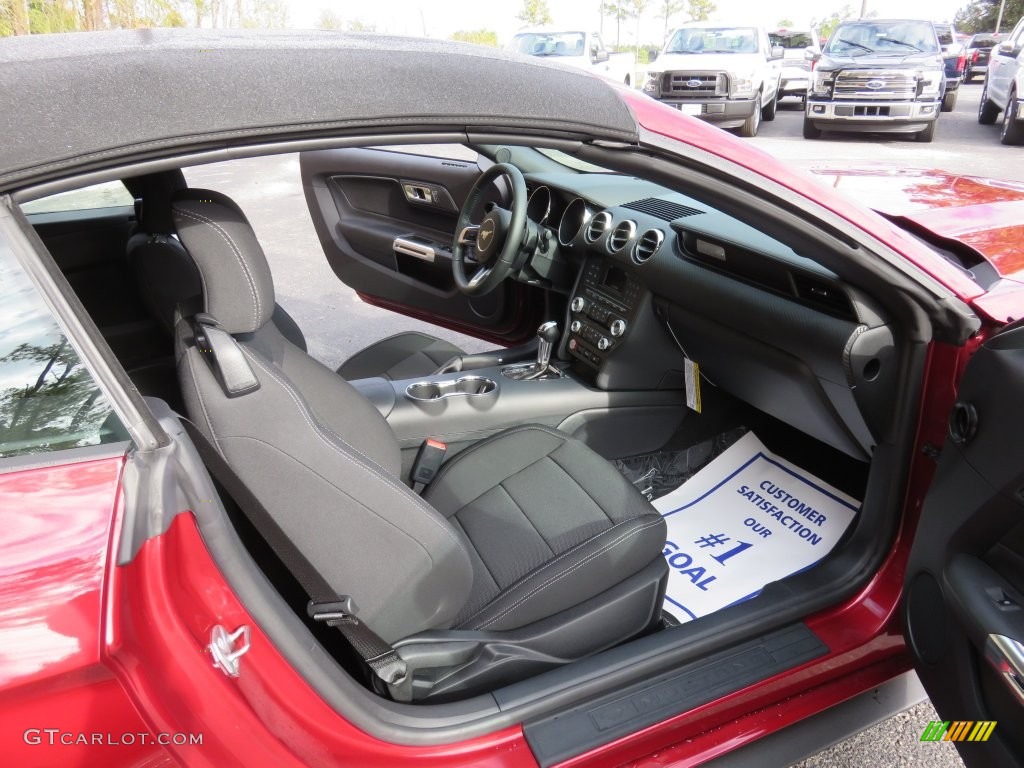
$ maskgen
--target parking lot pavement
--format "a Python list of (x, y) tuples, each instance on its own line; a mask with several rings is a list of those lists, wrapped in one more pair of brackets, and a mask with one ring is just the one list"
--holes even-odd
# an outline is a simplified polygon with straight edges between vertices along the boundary
[[(185, 171), (190, 185), (216, 189), (234, 198), (248, 214), (271, 264), (280, 303), (294, 316), (306, 335), (311, 354), (333, 367), (373, 341), (404, 330), (419, 329), (444, 337), (472, 352), (487, 348), (482, 342), (362, 304), (355, 293), (341, 284), (330, 269), (314, 232), (301, 189), (297, 156), (285, 155), (204, 166)], [(826, 168), (841, 163), (883, 163), (892, 167), (921, 167), (1024, 181), (1022, 149), (1000, 145), (997, 126), (978, 126), (975, 116), (982, 86), (977, 83), (962, 87), (956, 112), (942, 115), (934, 143), (922, 144), (903, 138), (829, 134), (823, 140), (809, 141), (801, 137), (802, 110), (795, 99), (781, 103), (776, 121), (762, 124), (761, 134), (750, 142), (800, 168)], [(863, 766), (899, 766), (909, 768), (959, 768), (963, 765), (951, 744), (921, 742), (919, 738), (928, 722), (939, 718), (927, 701), (800, 763), (798, 768), (853, 768)]]
[(827, 133), (819, 140), (802, 139), (802, 107), (796, 98), (787, 98), (780, 103), (774, 122), (762, 122), (758, 136), (748, 141), (766, 151), (801, 168), (827, 168), (850, 163), (907, 167), (937, 168), (956, 173), (1024, 181), (1024, 152), (1021, 148), (1004, 146), (999, 142), (999, 125), (983, 126), (976, 121), (982, 86), (980, 80), (960, 87), (956, 110), (941, 114), (933, 143), (925, 144), (897, 134), (878, 134), (870, 135)]

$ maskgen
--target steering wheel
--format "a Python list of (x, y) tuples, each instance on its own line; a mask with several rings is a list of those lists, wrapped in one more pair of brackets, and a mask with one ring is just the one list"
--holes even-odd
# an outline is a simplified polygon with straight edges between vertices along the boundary
[[(452, 270), (456, 286), (464, 295), (479, 296), (492, 291), (509, 275), (523, 242), (526, 232), (527, 193), (524, 177), (519, 169), (509, 163), (499, 163), (490, 167), (477, 179), (467, 197), (459, 214), (452, 249)], [(485, 189), (501, 175), (509, 180), (512, 190), (511, 211), (495, 205), (488, 211), (479, 225), (471, 225), (470, 220)], [(481, 267), (470, 279), (466, 273), (466, 251), (469, 244), (476, 247), (476, 261)]]

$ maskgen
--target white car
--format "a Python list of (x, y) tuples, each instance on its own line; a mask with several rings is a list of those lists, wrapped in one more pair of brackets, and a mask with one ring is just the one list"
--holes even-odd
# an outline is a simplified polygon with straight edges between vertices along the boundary
[(518, 53), (545, 58), (598, 74), (609, 79), (629, 86), (633, 85), (636, 60), (633, 53), (611, 53), (607, 50), (599, 33), (553, 28), (539, 28), (520, 31), (514, 36), (508, 48)]
[(764, 28), (743, 24), (737, 25), (703, 22), (695, 22), (675, 30), (651, 67), (643, 89), (645, 93), (682, 111), (726, 128), (739, 128), (742, 136), (755, 137), (762, 119), (772, 121), (776, 113), (784, 51), (780, 45), (773, 47)]
[(768, 33), (772, 46), (781, 46), (784, 52), (779, 90), (779, 98), (794, 96), (805, 101), (811, 77), (811, 64), (806, 55), (807, 50), (820, 54), (821, 50), (817, 29), (780, 29)]
[(1020, 19), (1008, 38), (992, 49), (979, 107), (978, 120), (980, 124), (993, 124), (1001, 111), (1003, 114), (1001, 140), (1003, 144), (1012, 145), (1024, 144), (1024, 80), (1024, 19)]

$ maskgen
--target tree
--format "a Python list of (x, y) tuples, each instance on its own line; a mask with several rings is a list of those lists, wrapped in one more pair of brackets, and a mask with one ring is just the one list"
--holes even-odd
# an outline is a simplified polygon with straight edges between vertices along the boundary
[(352, 19), (346, 22), (345, 29), (350, 32), (363, 33), (373, 33), (377, 31), (377, 28), (375, 24), (366, 23), (360, 19)]
[(614, 18), (616, 23), (616, 31), (615, 46), (616, 50), (620, 46), (621, 30), (621, 23), (630, 17), (633, 3), (629, 0), (623, 0), (622, 2), (606, 3), (607, 12), (608, 16)]
[(794, 22), (790, 18), (786, 17), (778, 21), (776, 25), (778, 29), (787, 29), (795, 26)]
[(462, 30), (454, 32), (451, 36), (451, 40), (464, 42), (493, 47), (498, 47), (498, 36), (496, 32), (492, 30), (482, 29), (468, 31)]
[(681, 0), (662, 0), (659, 10), (659, 14), (663, 19), (663, 36), (667, 37), (669, 30), (669, 26), (671, 17), (680, 11), (685, 7), (686, 3)]
[(531, 26), (538, 26), (552, 23), (552, 19), (548, 5), (546, 0), (524, 0), (522, 9), (516, 18)]
[(330, 9), (323, 9), (320, 14), (316, 23), (316, 27), (323, 30), (341, 30), (343, 27), (343, 21), (339, 15)]
[(263, 29), (282, 28), (287, 25), (288, 17), (288, 9), (284, 0), (251, 0), (251, 5), (246, 7), (246, 12), (240, 21), (241, 27)]
[(812, 19), (812, 26), (817, 28), (819, 35), (822, 40), (828, 39), (839, 24), (855, 15), (853, 8), (849, 5), (845, 5), (839, 10), (834, 12), (829, 16), (821, 20)]
[[(969, 4), (958, 11), (953, 19), (958, 31), (971, 34), (996, 31), (996, 24), (999, 14), (1000, 0), (972, 0)], [(1024, 14), (1024, 0), (1006, 0), (999, 32), (1009, 32)]]
[(629, 12), (631, 17), (635, 18), (635, 57), (639, 60), (640, 32), (640, 20), (649, 3), (649, 0), (631, 0)]
[(691, 21), (707, 21), (710, 17), (717, 9), (717, 5), (711, 0), (687, 0), (687, 8)]

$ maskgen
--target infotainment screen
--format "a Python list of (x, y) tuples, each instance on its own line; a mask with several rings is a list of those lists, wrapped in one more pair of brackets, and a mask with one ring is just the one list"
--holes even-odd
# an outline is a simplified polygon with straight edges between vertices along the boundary
[(601, 285), (620, 295), (625, 293), (628, 279), (627, 274), (621, 269), (613, 265), (609, 265), (603, 277)]

